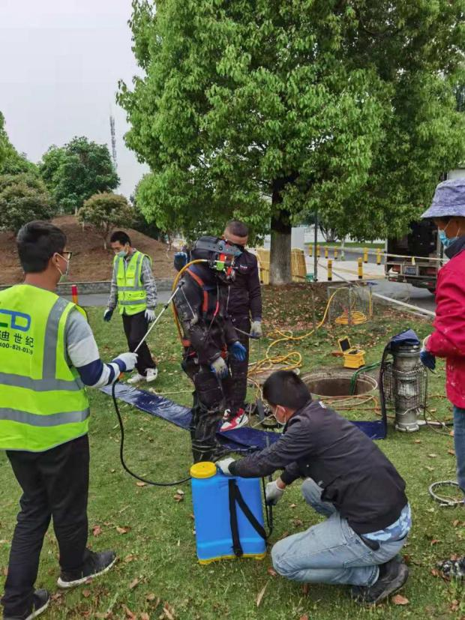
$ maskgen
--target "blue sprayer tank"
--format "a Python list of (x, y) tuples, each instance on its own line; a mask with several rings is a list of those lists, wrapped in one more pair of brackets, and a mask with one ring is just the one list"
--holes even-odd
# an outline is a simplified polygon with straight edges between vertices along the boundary
[[(259, 523), (264, 527), (263, 510), (260, 485), (260, 479), (254, 478), (245, 478), (225, 476), (222, 472), (218, 471), (216, 465), (210, 462), (201, 462), (193, 465), (190, 471), (192, 478), (191, 482), (195, 522), (197, 553), (200, 564), (207, 564), (215, 560), (235, 558), (230, 516), (230, 500), (229, 496), (230, 480), (235, 481), (245, 502)], [(251, 557), (257, 559), (263, 559), (266, 554), (266, 541), (259, 534), (246, 517), (238, 504), (236, 508), (239, 536), (243, 554), (242, 557)]]

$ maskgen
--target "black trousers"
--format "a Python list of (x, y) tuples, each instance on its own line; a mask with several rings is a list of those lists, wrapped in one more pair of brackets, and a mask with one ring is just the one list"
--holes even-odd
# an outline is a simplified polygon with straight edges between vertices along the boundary
[(2, 601), (5, 616), (20, 616), (30, 611), (33, 601), (34, 585), (37, 577), (40, 555), (44, 538), (52, 517), (55, 534), (59, 545), (59, 562), (63, 571), (79, 570), (83, 565), (88, 533), (87, 507), (89, 479), (89, 446), (88, 435), (79, 438), (42, 453), (34, 453), (22, 451), (6, 451), (17, 480), (23, 492), (20, 502), (21, 509), (18, 515), (12, 543), (4, 595)]
[(231, 377), (221, 380), (217, 378), (208, 365), (199, 365), (192, 357), (184, 360), (182, 365), (184, 370), (194, 383), (192, 418), (190, 429), (194, 462), (213, 460), (218, 455), (221, 448), (216, 436), (220, 421), (222, 418), (226, 402), (229, 398), (232, 387), (232, 381)]
[[(122, 314), (124, 329), (130, 352), (133, 352), (145, 335), (149, 327), (149, 323), (145, 317), (145, 311), (134, 315)], [(136, 368), (140, 375), (145, 376), (148, 368), (154, 369), (156, 366), (146, 342), (144, 342), (138, 351), (138, 361)]]
[(247, 391), (247, 380), (249, 357), (249, 337), (242, 332), (250, 333), (251, 325), (250, 321), (248, 317), (232, 317), (232, 322), (235, 327), (242, 331), (236, 331), (240, 342), (243, 344), (247, 351), (246, 359), (243, 361), (238, 361), (231, 355), (229, 359), (229, 363), (232, 379), (232, 386), (229, 397), (226, 402), (226, 408), (230, 410), (233, 415), (240, 409), (245, 407)]

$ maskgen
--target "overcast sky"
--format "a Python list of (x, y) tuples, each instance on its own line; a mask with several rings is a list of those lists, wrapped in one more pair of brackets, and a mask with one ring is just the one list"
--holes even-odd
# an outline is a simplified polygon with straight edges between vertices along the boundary
[(109, 116), (112, 111), (116, 121), (118, 172), (121, 178), (120, 191), (129, 196), (146, 169), (137, 162), (134, 154), (124, 146), (123, 136), (127, 128), (124, 111), (115, 104), (115, 95), (119, 78), (129, 83), (137, 70), (131, 47), (131, 35), (127, 22), (131, 14), (131, 0), (0, 0), (0, 109), (5, 115), (7, 133), (15, 147), (36, 163), (51, 144), (61, 146), (76, 136), (86, 136), (93, 141), (110, 144)]

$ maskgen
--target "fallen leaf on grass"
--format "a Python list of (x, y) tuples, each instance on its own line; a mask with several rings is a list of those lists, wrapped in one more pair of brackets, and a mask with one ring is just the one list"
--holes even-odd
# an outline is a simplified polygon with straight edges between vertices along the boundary
[(430, 545), (432, 546), (437, 544), (441, 542), (439, 539), (432, 539)]
[(434, 468), (429, 466), (425, 466), (425, 467), (428, 471), (433, 472), (434, 470)]
[(134, 589), (140, 583), (140, 579), (138, 578), (136, 578), (130, 583), (129, 588), (130, 590)]
[(413, 441), (415, 442), (413, 443), (417, 444), (421, 444), (422, 442), (421, 440), (417, 439)]
[(148, 595), (147, 593), (146, 599), (149, 603), (150, 602), (156, 601), (155, 605), (158, 606), (160, 602), (160, 599), (156, 597), (157, 596), (153, 593), (149, 593)]
[(449, 449), (447, 452), (448, 454), (454, 456), (455, 458), (455, 454), (456, 455), (454, 450), (453, 449)]
[(428, 457), (431, 458), (437, 458), (437, 454), (431, 453), (433, 454), (428, 454)]
[(302, 592), (303, 596), (308, 596), (310, 588), (309, 585), (309, 583), (304, 583), (302, 587)]
[(102, 534), (102, 530), (101, 526), (97, 525), (98, 526), (94, 526), (93, 530), (92, 530), (94, 538)]
[(82, 592), (83, 597), (85, 598), (89, 598), (91, 595), (92, 594), (90, 590), (86, 589), (85, 588)]
[(173, 497), (175, 501), (179, 503), (180, 502), (184, 500), (184, 495), (181, 495), (177, 493)]
[(131, 529), (132, 528), (128, 526), (122, 527), (117, 526), (116, 529), (119, 534), (123, 535), (128, 533)]
[(292, 509), (297, 507), (297, 504), (293, 503), (295, 504), (291, 504), (290, 507)]
[(144, 612), (140, 615), (141, 620), (150, 620), (150, 617), (148, 613)]
[(127, 606), (123, 604), (122, 607), (126, 614), (127, 615), (125, 616), (131, 620), (136, 620), (137, 618), (137, 617)]
[(431, 571), (430, 571), (432, 575), (432, 576), (437, 577), (441, 576), (440, 575), (439, 571), (436, 569), (431, 569)]
[(263, 598), (269, 582), (267, 582), (263, 588), (262, 588), (257, 597), (256, 602), (256, 606), (259, 607), (261, 603)]
[(397, 595), (395, 595), (391, 600), (391, 602), (395, 605), (404, 606), (409, 604), (409, 599), (399, 594)]
[(458, 520), (454, 520), (452, 524), (453, 526), (454, 527), (458, 527), (456, 526), (460, 525), (461, 522)]
[(164, 613), (168, 619), (169, 620), (175, 620), (175, 612), (173, 608), (167, 603), (166, 602), (163, 608)]
[(141, 481), (137, 481), (139, 482), (136, 482), (136, 486), (141, 487), (146, 487), (147, 485), (147, 483)]
[(181, 495), (185, 495), (185, 492), (181, 489), (177, 489), (176, 492), (177, 494)]
[(294, 519), (292, 522), (295, 527), (298, 527), (303, 526), (303, 521), (300, 519)]
[(137, 558), (138, 557), (133, 554), (129, 554), (124, 558), (124, 562), (127, 563), (129, 563), (137, 559)]
[(309, 618), (307, 614), (303, 615), (302, 615), (299, 620), (309, 620)]

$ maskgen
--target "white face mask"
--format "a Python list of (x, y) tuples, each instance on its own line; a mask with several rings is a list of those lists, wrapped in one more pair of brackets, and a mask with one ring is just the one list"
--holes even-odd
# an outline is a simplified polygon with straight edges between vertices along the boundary
[(56, 265), (57, 269), (59, 272), (61, 276), (60, 278), (60, 282), (66, 280), (67, 276), (69, 275), (69, 271), (70, 261), (66, 259), (60, 254), (57, 253), (58, 257), (59, 255), (66, 263), (66, 269), (64, 273), (61, 270), (58, 265)]
[(279, 407), (278, 405), (275, 410), (274, 415), (276, 421), (279, 425), (283, 427), (286, 425), (287, 421), (285, 418), (283, 421), (279, 419), (278, 415), (278, 411)]

